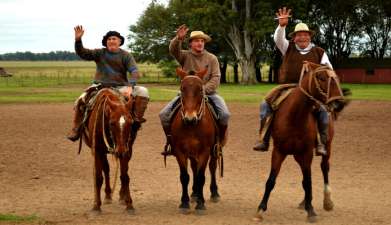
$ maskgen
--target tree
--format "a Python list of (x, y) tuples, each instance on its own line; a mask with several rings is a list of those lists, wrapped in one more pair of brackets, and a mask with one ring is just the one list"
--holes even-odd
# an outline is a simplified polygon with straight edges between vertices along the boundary
[(387, 55), (387, 51), (390, 52), (391, 50), (391, 13), (387, 14), (387, 6), (391, 8), (391, 4), (387, 5), (386, 1), (378, 0), (369, 0), (363, 2), (362, 7), (362, 12), (363, 30), (366, 41), (363, 46), (362, 50), (363, 54), (373, 58), (379, 59), (383, 59)]
[(335, 0), (332, 5), (327, 1), (313, 1), (310, 3), (308, 17), (310, 24), (316, 29), (318, 34), (315, 40), (316, 42), (320, 43), (321, 47), (325, 49), (333, 63), (337, 63), (344, 58), (348, 58), (356, 46), (362, 34), (361, 30), (362, 24), (360, 18), (360, 8), (357, 0)]
[[(256, 51), (259, 47), (260, 41), (270, 29), (270, 24), (272, 23), (270, 7), (270, 3), (266, 2), (251, 0), (240, 1), (230, 0), (217, 0), (207, 1), (199, 0), (196, 2), (202, 2), (201, 11), (205, 13), (204, 19), (209, 21), (212, 25), (211, 30), (220, 35), (229, 44), (242, 71), (242, 83), (249, 84), (257, 82), (255, 70), (256, 66)], [(264, 26), (259, 26), (261, 24)]]
[(135, 25), (130, 26), (131, 34), (127, 37), (130, 41), (129, 47), (138, 61), (148, 61), (156, 63), (162, 60), (167, 61), (172, 60), (168, 53), (168, 44), (173, 35), (177, 25), (175, 15), (170, 8), (165, 7), (163, 4), (159, 4), (154, 1), (151, 2), (141, 17), (140, 17)]

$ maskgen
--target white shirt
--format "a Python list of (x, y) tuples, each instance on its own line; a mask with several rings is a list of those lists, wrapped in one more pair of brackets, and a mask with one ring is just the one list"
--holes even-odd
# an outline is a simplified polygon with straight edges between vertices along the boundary
[[(285, 27), (281, 27), (280, 24), (275, 31), (274, 36), (274, 40), (276, 44), (276, 45), (284, 57), (289, 45), (289, 41), (285, 38)], [(312, 42), (304, 49), (299, 48), (295, 43), (296, 48), (300, 53), (304, 55), (308, 53), (315, 45)], [(333, 68), (331, 63), (326, 53), (324, 52), (321, 59), (320, 64), (327, 65)]]

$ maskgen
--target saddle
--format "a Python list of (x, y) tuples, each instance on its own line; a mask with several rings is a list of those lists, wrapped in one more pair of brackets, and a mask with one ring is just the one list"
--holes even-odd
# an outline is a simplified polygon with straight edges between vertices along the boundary
[(85, 91), (86, 95), (85, 100), (85, 108), (82, 123), (82, 128), (88, 126), (88, 119), (90, 115), (92, 110), (97, 103), (96, 98), (97, 97), (99, 92), (104, 88), (109, 88), (116, 94), (121, 96), (122, 101), (128, 101), (131, 97), (132, 99), (132, 88), (127, 86), (122, 88), (127, 88), (127, 90), (121, 90), (115, 87), (105, 87), (104, 85), (98, 84), (100, 85), (88, 87)]
[(282, 102), (287, 98), (293, 89), (293, 88), (297, 87), (297, 84), (282, 84), (272, 89), (265, 97), (265, 101), (270, 105), (274, 112), (275, 111), (279, 108), (279, 107)]
[[(216, 124), (219, 119), (217, 112), (217, 109), (214, 103), (207, 97), (206, 100), (206, 105), (210, 111), (213, 117)], [(171, 122), (172, 124), (174, 117), (180, 108), (181, 105), (179, 104), (180, 102), (178, 99), (173, 105), (171, 112), (169, 116), (170, 120), (170, 124)]]

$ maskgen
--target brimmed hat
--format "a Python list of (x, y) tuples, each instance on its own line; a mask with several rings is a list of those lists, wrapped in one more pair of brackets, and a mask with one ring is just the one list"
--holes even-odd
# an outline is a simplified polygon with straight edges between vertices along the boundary
[(295, 27), (294, 31), (288, 34), (290, 35), (287, 36), (292, 37), (298, 32), (306, 32), (310, 33), (311, 37), (314, 36), (315, 32), (309, 29), (307, 25), (308, 24), (302, 23), (298, 23)]
[(205, 42), (210, 42), (212, 40), (211, 37), (204, 33), (205, 32), (199, 31), (192, 31), (190, 35), (189, 42), (193, 39), (196, 38), (200, 38), (205, 40)]
[(115, 36), (121, 39), (121, 43), (120, 46), (124, 44), (124, 37), (120, 35), (120, 33), (116, 31), (109, 31), (109, 33), (108, 31), (104, 37), (103, 35), (102, 44), (103, 46), (107, 47), (107, 39), (112, 36)]

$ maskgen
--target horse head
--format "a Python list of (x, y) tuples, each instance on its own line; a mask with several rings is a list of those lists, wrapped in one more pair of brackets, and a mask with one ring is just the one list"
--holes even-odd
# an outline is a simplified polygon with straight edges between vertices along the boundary
[(299, 83), (300, 90), (312, 100), (318, 103), (318, 104), (332, 106), (330, 105), (338, 104), (338, 102), (344, 101), (344, 96), (340, 86), (340, 83), (338, 77), (334, 71), (330, 67), (313, 63), (304, 60)]
[[(133, 102), (132, 98), (125, 102), (119, 98), (112, 98), (108, 97), (104, 103), (103, 130), (104, 140), (107, 148), (113, 152), (117, 157), (121, 157), (129, 153), (129, 145), (131, 136), (130, 131), (131, 131), (131, 127), (134, 121), (130, 113), (132, 109)], [(108, 139), (106, 133), (109, 133), (109, 137)]]
[(180, 88), (181, 94), (181, 110), (182, 118), (184, 123), (193, 125), (197, 123), (201, 118), (205, 108), (205, 95), (203, 85), (204, 84), (203, 79), (207, 72), (207, 68), (201, 71), (193, 72), (194, 75), (190, 75), (178, 67), (176, 70), (177, 75), (181, 78), (181, 84)]

